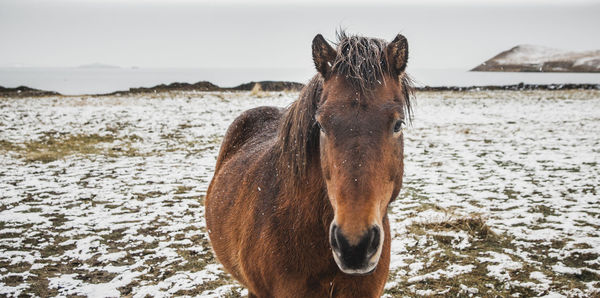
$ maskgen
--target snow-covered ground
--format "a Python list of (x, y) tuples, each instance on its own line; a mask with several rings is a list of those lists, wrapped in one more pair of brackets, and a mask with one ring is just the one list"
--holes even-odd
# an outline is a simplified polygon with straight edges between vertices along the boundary
[[(180, 93), (123, 97), (66, 97), (0, 100), (0, 296), (16, 296), (27, 293), (42, 296), (66, 295), (155, 297), (175, 295), (237, 297), (247, 293), (224, 272), (211, 253), (203, 218), (203, 198), (213, 170), (220, 141), (229, 123), (244, 109), (262, 105), (286, 106), (297, 97), (296, 93), (268, 93), (258, 97), (245, 93)], [(600, 166), (600, 91), (496, 92), (418, 93), (414, 124), (405, 131), (406, 155), (405, 187), (389, 211), (393, 232), (391, 276), (386, 287), (386, 296), (442, 295), (487, 296), (591, 296), (600, 294)]]

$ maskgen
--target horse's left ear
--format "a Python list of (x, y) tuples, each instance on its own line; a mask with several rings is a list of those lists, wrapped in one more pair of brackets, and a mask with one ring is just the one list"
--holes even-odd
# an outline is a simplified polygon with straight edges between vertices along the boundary
[(323, 37), (321, 34), (317, 34), (314, 38), (312, 42), (312, 51), (313, 59), (315, 66), (317, 70), (324, 78), (328, 77), (333, 63), (335, 59), (337, 54), (336, 52)]
[(388, 60), (391, 69), (396, 75), (400, 75), (405, 69), (407, 64), (408, 58), (408, 43), (406, 38), (402, 35), (398, 34), (392, 42), (388, 44), (386, 51)]

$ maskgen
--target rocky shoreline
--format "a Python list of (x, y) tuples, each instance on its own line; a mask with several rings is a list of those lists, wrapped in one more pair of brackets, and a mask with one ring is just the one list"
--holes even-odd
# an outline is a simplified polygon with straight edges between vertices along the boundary
[(41, 90), (27, 87), (25, 86), (21, 86), (14, 88), (7, 88), (0, 86), (0, 97), (36, 97), (49, 96), (62, 95), (57, 92)]
[(129, 90), (112, 92), (107, 94), (96, 94), (100, 96), (104, 95), (131, 94), (145, 93), (149, 92), (153, 93), (175, 91), (250, 91), (256, 88), (259, 91), (299, 91), (305, 86), (303, 84), (295, 82), (281, 81), (265, 81), (255, 82), (253, 81), (229, 88), (219, 86), (207, 81), (201, 81), (193, 84), (176, 82), (168, 85), (162, 84), (151, 87), (130, 88)]
[(506, 85), (494, 85), (472, 86), (458, 87), (460, 86), (448, 86), (432, 87), (428, 86), (415, 88), (418, 91), (486, 91), (501, 90), (518, 91), (541, 90), (600, 90), (600, 84), (532, 84), (518, 83), (520, 84)]
[[(161, 84), (151, 87), (137, 87), (108, 93), (94, 94), (85, 94), (89, 96), (108, 96), (150, 93), (185, 91), (211, 91), (215, 92), (222, 91), (249, 91), (253, 90), (262, 91), (300, 91), (305, 85), (301, 83), (284, 81), (269, 81), (249, 82), (233, 87), (221, 87), (210, 82), (206, 81), (200, 81), (196, 83), (185, 83), (177, 82), (169, 84)], [(63, 95), (57, 92), (36, 89), (25, 86), (21, 86), (14, 88), (8, 88), (0, 86), (0, 97), (31, 97), (58, 96)]]
[[(254, 90), (258, 91), (277, 92), (287, 91), (296, 92), (301, 90), (305, 85), (297, 82), (279, 81), (271, 81), (249, 82), (233, 87), (221, 87), (205, 80), (193, 84), (187, 83), (180, 83), (162, 84), (151, 87), (142, 87), (102, 94), (87, 94), (91, 96), (119, 96), (133, 94), (153, 93), (183, 91), (250, 91)], [(499, 90), (512, 90), (516, 91), (533, 90), (600, 90), (600, 84), (527, 84), (522, 83), (510, 85), (458, 86), (438, 86), (434, 87), (428, 86), (414, 88), (415, 90), (424, 92), (431, 91), (476, 91)], [(29, 97), (62, 96), (59, 92), (42, 90), (21, 86), (14, 88), (8, 88), (0, 86), (0, 97)]]

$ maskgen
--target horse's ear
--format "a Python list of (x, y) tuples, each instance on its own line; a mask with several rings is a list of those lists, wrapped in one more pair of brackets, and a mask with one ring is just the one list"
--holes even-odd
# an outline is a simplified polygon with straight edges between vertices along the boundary
[(323, 77), (327, 78), (331, 70), (332, 65), (336, 57), (336, 52), (323, 37), (321, 34), (317, 34), (314, 38), (312, 42), (312, 51), (313, 59), (315, 66), (317, 70)]
[(406, 38), (402, 35), (398, 34), (395, 38), (387, 47), (387, 56), (391, 69), (396, 75), (400, 75), (405, 69), (407, 64), (408, 58), (408, 43)]

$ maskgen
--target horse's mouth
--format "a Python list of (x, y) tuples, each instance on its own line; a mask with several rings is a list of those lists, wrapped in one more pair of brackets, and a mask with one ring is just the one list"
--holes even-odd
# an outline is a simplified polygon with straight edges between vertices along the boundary
[(341, 263), (338, 258), (335, 255), (334, 258), (336, 264), (340, 271), (344, 273), (345, 274), (353, 276), (365, 276), (370, 275), (377, 269), (379, 261), (374, 264), (372, 262), (366, 269), (371, 266), (373, 267), (367, 270), (369, 271), (364, 271), (360, 269), (349, 268), (343, 264), (339, 264)]
[(361, 276), (367, 276), (373, 274), (376, 269), (377, 269), (377, 265), (374, 267), (369, 271), (364, 273), (356, 272), (347, 273), (342, 270), (342, 272), (343, 272), (348, 275), (360, 277)]

